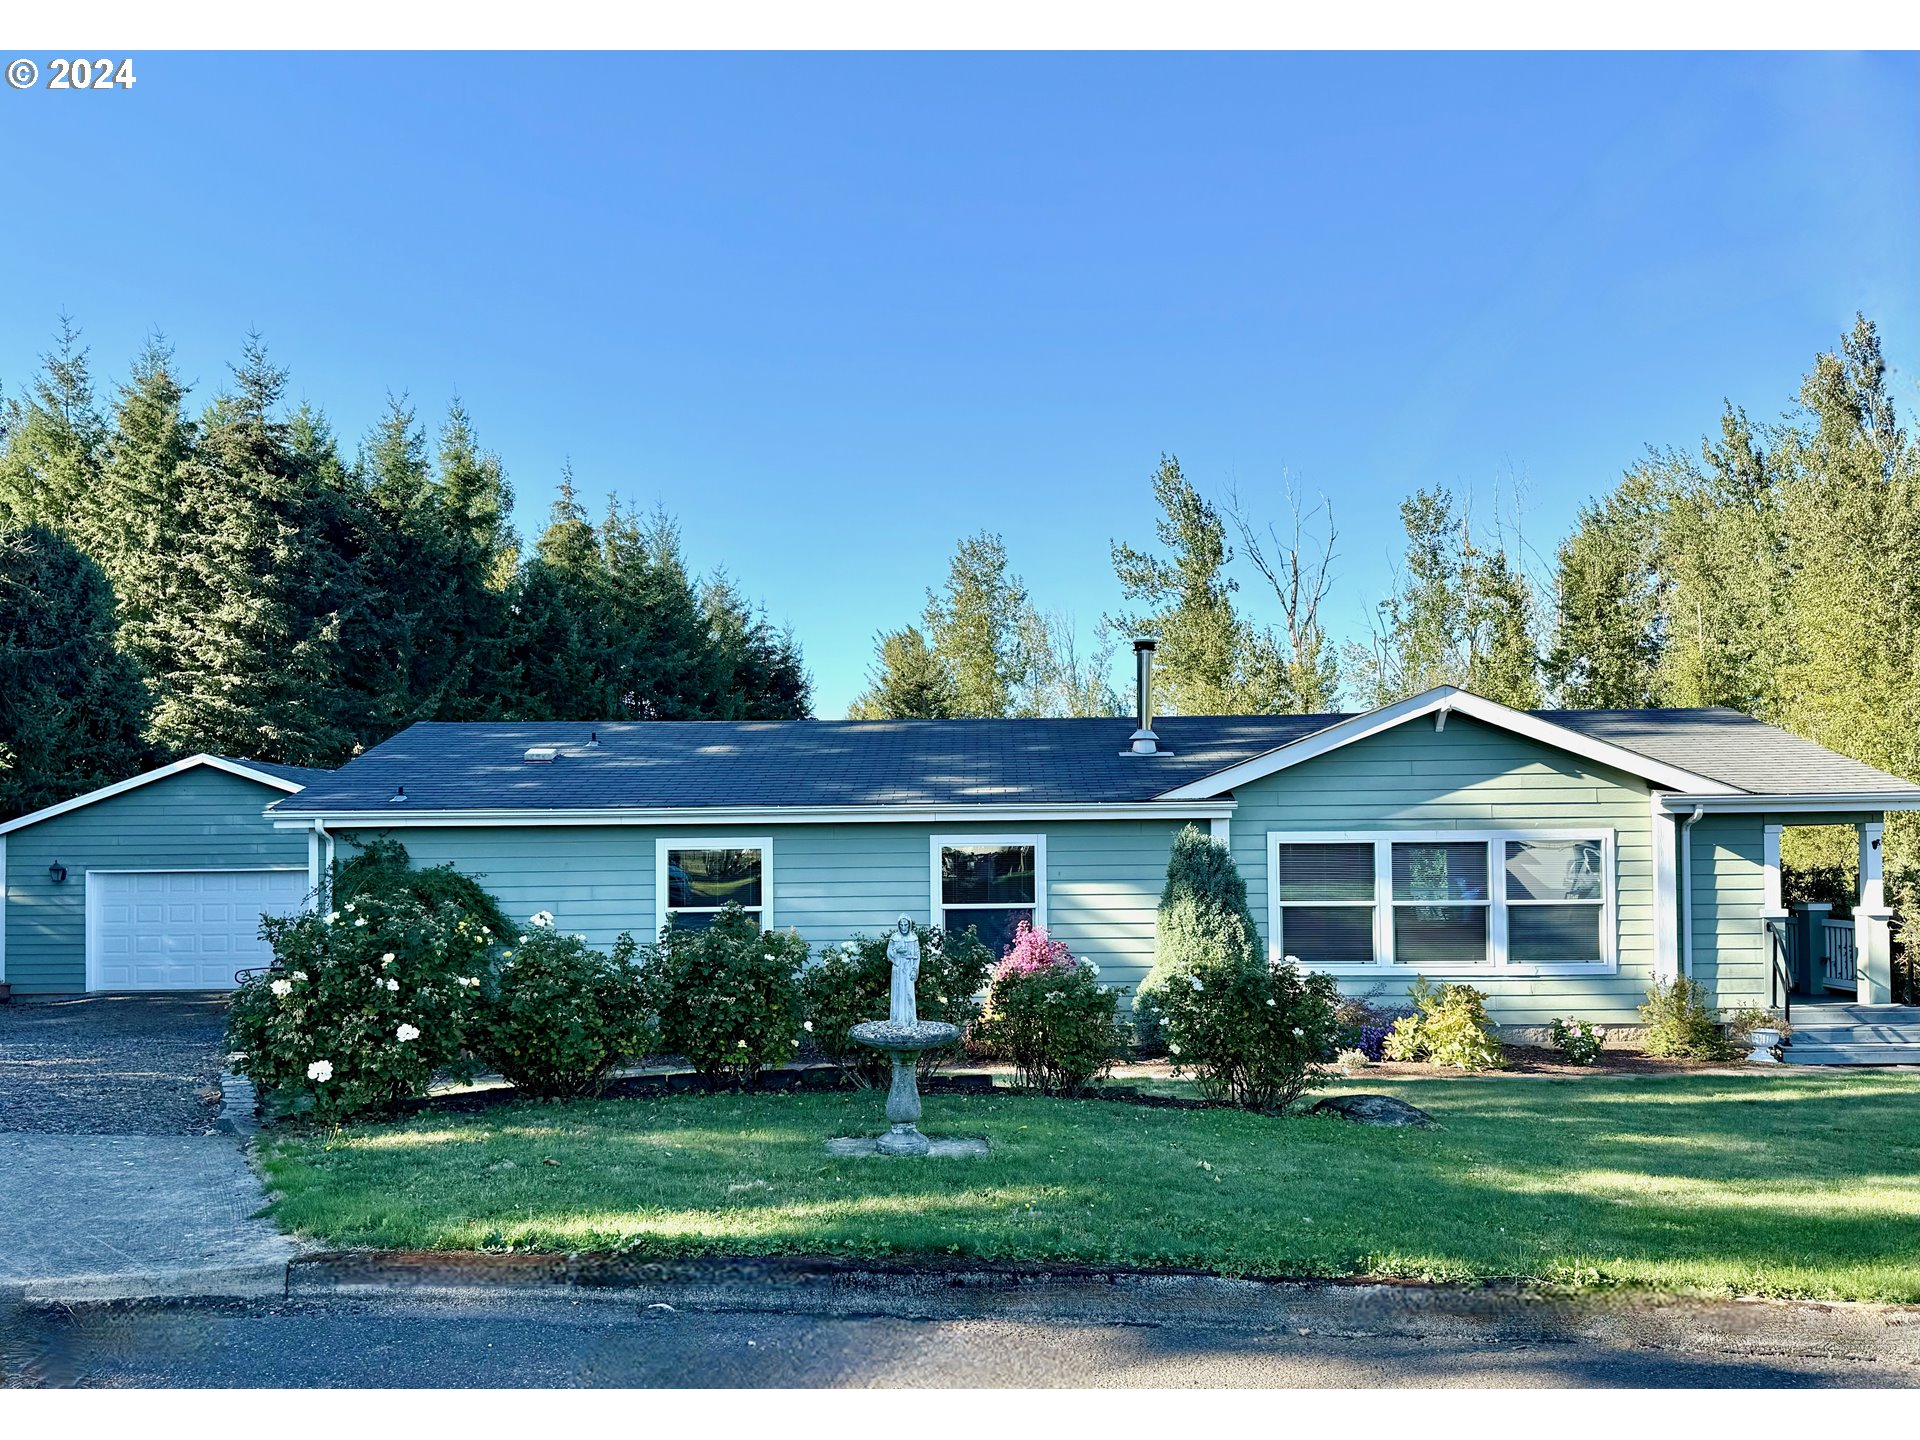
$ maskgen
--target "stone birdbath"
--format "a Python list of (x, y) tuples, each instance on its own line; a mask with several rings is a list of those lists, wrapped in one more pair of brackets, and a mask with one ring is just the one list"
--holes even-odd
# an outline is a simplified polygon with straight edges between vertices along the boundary
[[(882, 1051), (891, 1060), (891, 1082), (885, 1111), (891, 1129), (873, 1142), (852, 1142), (863, 1150), (870, 1143), (874, 1153), (891, 1156), (924, 1156), (936, 1147), (916, 1126), (922, 1112), (917, 1082), (918, 1057), (922, 1052), (956, 1043), (960, 1036), (957, 1025), (917, 1018), (916, 990), (921, 951), (911, 918), (902, 914), (889, 940), (887, 953), (892, 969), (888, 1020), (864, 1022), (851, 1027), (850, 1037), (857, 1043)], [(852, 1149), (847, 1142), (833, 1142), (835, 1149)], [(953, 1148), (955, 1142), (941, 1142), (941, 1153)]]

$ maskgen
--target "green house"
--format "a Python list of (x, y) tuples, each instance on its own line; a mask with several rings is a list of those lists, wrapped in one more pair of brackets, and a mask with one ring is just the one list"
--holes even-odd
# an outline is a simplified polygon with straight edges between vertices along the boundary
[[(242, 942), (262, 911), (310, 902), (341, 845), (393, 835), (420, 865), (448, 863), (477, 878), (515, 915), (546, 911), (596, 944), (706, 923), (728, 902), (820, 946), (879, 931), (901, 914), (999, 941), (1026, 919), (1100, 964), (1103, 979), (1131, 987), (1148, 972), (1170, 843), (1184, 825), (1202, 825), (1232, 849), (1270, 952), (1334, 974), (1344, 989), (1392, 1001), (1418, 976), (1470, 980), (1504, 1026), (1534, 1026), (1564, 1015), (1629, 1025), (1653, 979), (1691, 974), (1720, 1006), (1778, 1005), (1788, 993), (1889, 1002), (1889, 917), (1881, 885), (1880, 835), (1887, 811), (1920, 808), (1920, 788), (1730, 710), (1518, 711), (1449, 687), (1354, 715), (920, 721), (419, 723), (330, 773), (200, 757), (4, 825), (4, 977), (19, 994), (144, 987), (217, 988), (265, 957)], [(1849, 920), (1786, 910), (1780, 886), (1781, 833), (1797, 825), (1851, 825), (1858, 836), (1860, 885)]]
[[(395, 835), (419, 864), (449, 863), (481, 880), (514, 915), (551, 910), (561, 925), (607, 947), (620, 932), (704, 924), (729, 901), (820, 946), (882, 929), (901, 913), (951, 929), (971, 925), (996, 943), (1024, 918), (1100, 964), (1103, 979), (1131, 987), (1147, 974), (1170, 842), (1184, 825), (1200, 824), (1232, 848), (1270, 952), (1337, 975), (1343, 988), (1392, 999), (1417, 975), (1471, 980), (1502, 1024), (1531, 1027), (1563, 1014), (1628, 1025), (1653, 979), (1689, 973), (1723, 1006), (1778, 1004), (1787, 989), (1852, 991), (1865, 1004), (1889, 1000), (1889, 921), (1879, 877), (1884, 813), (1920, 806), (1920, 788), (1725, 709), (1520, 712), (1448, 687), (1358, 715), (922, 721), (418, 724), (271, 806), (274, 824), (306, 831), (314, 884), (342, 841)], [(1854, 826), (1862, 876), (1844, 955), (1792, 974), (1780, 885), (1780, 836), (1787, 826)]]

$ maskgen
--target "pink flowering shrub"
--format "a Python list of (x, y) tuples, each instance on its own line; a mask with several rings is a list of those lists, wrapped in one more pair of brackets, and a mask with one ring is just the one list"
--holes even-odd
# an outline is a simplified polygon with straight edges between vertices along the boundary
[(1116, 1020), (1116, 991), (1097, 982), (1098, 967), (1073, 956), (1067, 946), (1022, 923), (993, 975), (986, 1004), (975, 1029), (975, 1042), (988, 1053), (1013, 1061), (1019, 1086), (1054, 1095), (1076, 1094), (1107, 1073), (1122, 1038)]
[(390, 1112), (407, 1098), (424, 1094), (436, 1069), (472, 1074), (469, 1049), (489, 961), (491, 938), (478, 923), (451, 910), (433, 912), (411, 896), (378, 899), (364, 894), (338, 911), (266, 918), (261, 927), (276, 956), (273, 968), (244, 982), (228, 1009), (228, 1044), (235, 1068), (248, 1076), (263, 1096), (273, 1094), (327, 1122)]
[(996, 982), (1006, 977), (1029, 975), (1044, 970), (1069, 968), (1077, 963), (1068, 946), (1049, 937), (1046, 931), (1034, 929), (1027, 921), (1020, 921), (1003, 959), (995, 967), (993, 978)]

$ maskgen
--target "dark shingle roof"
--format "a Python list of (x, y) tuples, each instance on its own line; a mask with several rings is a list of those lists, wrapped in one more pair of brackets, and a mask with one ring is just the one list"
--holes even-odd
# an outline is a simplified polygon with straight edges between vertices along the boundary
[(275, 776), (304, 787), (310, 785), (316, 780), (334, 772), (237, 757), (223, 757), (230, 763)]
[(1914, 790), (1910, 783), (1732, 709), (1552, 710), (1535, 712), (1544, 720), (1753, 793), (1782, 795), (1860, 793)]
[[(926, 721), (419, 723), (332, 772), (297, 771), (306, 789), (278, 804), (284, 810), (334, 812), (385, 809), (398, 786), (405, 786), (407, 811), (1101, 803), (1141, 802), (1298, 740), (1347, 717), (1161, 717), (1155, 727), (1168, 753), (1149, 758), (1121, 754), (1135, 725), (1126, 718)], [(1729, 710), (1539, 712), (1555, 724), (1758, 794), (1912, 790), (1899, 780)], [(554, 743), (563, 757), (552, 763), (526, 762), (527, 748)]]

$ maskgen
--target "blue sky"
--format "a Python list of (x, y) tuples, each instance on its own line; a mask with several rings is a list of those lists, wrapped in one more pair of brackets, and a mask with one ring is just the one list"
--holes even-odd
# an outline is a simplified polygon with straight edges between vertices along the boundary
[(1762, 416), (1784, 408), (1800, 375), (1861, 309), (1880, 321), (1904, 401), (1920, 372), (1920, 69), (1912, 56), (146, 56), (130, 93), (0, 92), (9, 213), (0, 231), (0, 385), (20, 387), (64, 308), (83, 327), (100, 373), (117, 377), (149, 328), (165, 330), (205, 399), (252, 328), (351, 442), (398, 389), (434, 418), (457, 390), (516, 483), (522, 529), (541, 524), (564, 458), (595, 505), (607, 491), (678, 515), (697, 566), (724, 565), (801, 637), (823, 715), (838, 715), (861, 686), (875, 629), (911, 618), (961, 533), (998, 529), (1039, 602), (1091, 623), (1116, 602), (1108, 542), (1151, 538), (1150, 472), (1166, 450), (1206, 489), (1231, 485), (1277, 516), (1283, 482), (1332, 496), (1340, 533), (1332, 621), (1356, 633), (1387, 582), (1400, 498), (1420, 484), (1473, 492), (1480, 511), (1520, 483), (1527, 539), (1543, 551), (1649, 442), (1693, 445), (1728, 396)]

